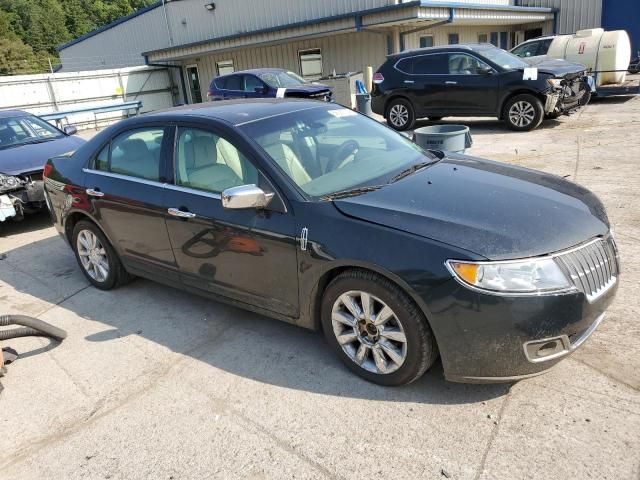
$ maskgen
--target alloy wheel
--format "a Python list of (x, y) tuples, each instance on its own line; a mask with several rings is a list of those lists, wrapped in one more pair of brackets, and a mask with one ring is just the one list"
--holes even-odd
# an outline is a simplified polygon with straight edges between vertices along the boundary
[(350, 359), (359, 366), (367, 371), (379, 374), (387, 374), (395, 372), (403, 365), (407, 357), (407, 340), (402, 324), (391, 308), (380, 299), (364, 291), (348, 291), (338, 297), (333, 306), (331, 319), (334, 334), (339, 344)]
[(389, 111), (389, 119), (393, 125), (400, 128), (405, 126), (409, 120), (409, 112), (405, 105), (400, 104), (396, 104), (391, 107)]
[(77, 236), (77, 251), (82, 265), (88, 275), (97, 282), (105, 282), (109, 274), (109, 262), (105, 248), (95, 234), (89, 230), (81, 230)]
[(516, 126), (521, 128), (529, 126), (533, 122), (535, 118), (535, 111), (534, 106), (530, 103), (526, 101), (518, 101), (511, 106), (508, 113), (511, 123)]

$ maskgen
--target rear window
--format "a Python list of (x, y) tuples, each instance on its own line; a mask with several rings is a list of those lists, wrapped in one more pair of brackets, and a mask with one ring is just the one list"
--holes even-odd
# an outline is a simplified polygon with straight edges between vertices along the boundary
[(435, 55), (424, 55), (413, 57), (413, 74), (449, 74), (448, 55), (444, 54), (437, 54)]

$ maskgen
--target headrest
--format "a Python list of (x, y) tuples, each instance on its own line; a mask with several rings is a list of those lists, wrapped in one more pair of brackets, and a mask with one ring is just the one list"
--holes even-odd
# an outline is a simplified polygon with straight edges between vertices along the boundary
[(147, 145), (143, 140), (139, 139), (129, 139), (121, 144), (120, 148), (127, 157), (139, 158), (148, 156), (149, 152)]

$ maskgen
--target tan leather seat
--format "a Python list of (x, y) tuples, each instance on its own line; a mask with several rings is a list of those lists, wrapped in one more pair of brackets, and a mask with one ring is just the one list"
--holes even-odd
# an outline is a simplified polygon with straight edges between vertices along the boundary
[(291, 148), (280, 140), (280, 131), (267, 136), (262, 143), (266, 151), (273, 159), (293, 180), (299, 186), (303, 185), (311, 181), (311, 178), (299, 159)]

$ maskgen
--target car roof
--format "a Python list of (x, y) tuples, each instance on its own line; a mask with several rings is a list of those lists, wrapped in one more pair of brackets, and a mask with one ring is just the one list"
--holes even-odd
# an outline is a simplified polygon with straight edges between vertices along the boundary
[(142, 118), (146, 119), (155, 118), (160, 118), (168, 121), (191, 117), (210, 118), (225, 121), (235, 126), (281, 115), (316, 108), (328, 107), (335, 109), (341, 106), (331, 103), (321, 102), (316, 100), (292, 99), (258, 98), (260, 99), (242, 99), (186, 105), (165, 110), (148, 113), (139, 117), (135, 117), (131, 119)]
[(218, 78), (239, 74), (256, 74), (256, 75), (264, 73), (285, 72), (289, 70), (278, 68), (257, 68), (255, 69), (250, 69), (238, 71), (217, 77)]
[(8, 118), (19, 117), (30, 116), (31, 114), (27, 112), (20, 110), (2, 110), (4, 111), (0, 111), (0, 118)]
[(388, 55), (387, 58), (400, 58), (406, 56), (421, 54), (432, 53), (461, 52), (459, 51), (466, 52), (476, 50), (494, 48), (498, 48), (489, 43), (481, 43), (473, 44), (460, 44), (441, 46), (428, 47), (406, 50), (396, 53)]

